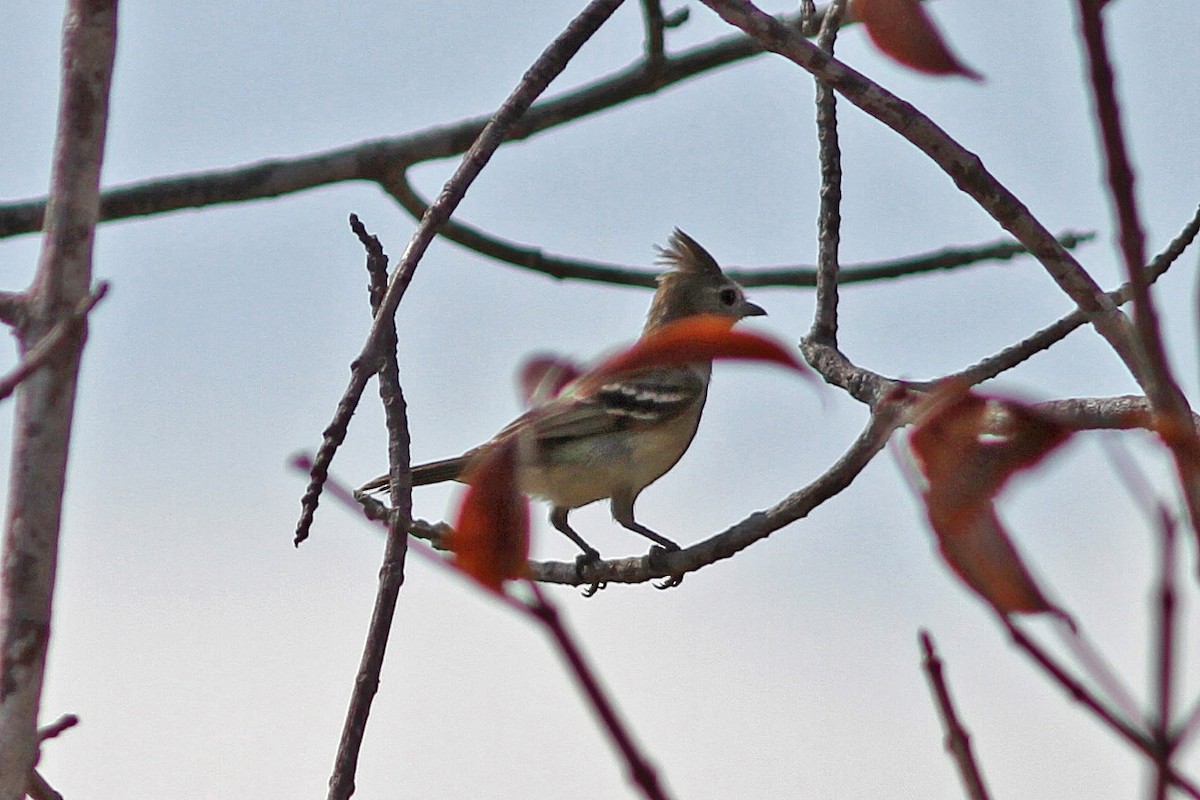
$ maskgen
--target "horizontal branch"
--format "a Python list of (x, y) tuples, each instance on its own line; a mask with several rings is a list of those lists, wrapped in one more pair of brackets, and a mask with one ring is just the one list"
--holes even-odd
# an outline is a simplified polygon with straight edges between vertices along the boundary
[[(337, 183), (362, 180), (388, 185), (396, 174), (420, 162), (463, 155), (486, 126), (489, 116), (477, 117), (400, 136), (376, 139), (294, 158), (271, 159), (231, 169), (184, 174), (108, 189), (102, 193), (100, 215), (102, 222), (201, 207), (275, 197)], [(506, 141), (522, 140), (555, 127), (610, 108), (761, 53), (764, 49), (750, 37), (738, 34), (724, 37), (650, 64), (643, 58), (630, 66), (564, 94), (535, 104), (506, 134)], [(0, 205), (0, 238), (40, 231), (45, 207), (44, 198)]]
[[(574, 562), (530, 562), (530, 577), (541, 582), (574, 585), (613, 582), (635, 584), (692, 572), (729, 557), (778, 530), (808, 515), (813, 509), (847, 488), (867, 464), (884, 448), (894, 431), (908, 423), (907, 410), (924, 396), (921, 392), (894, 393), (879, 403), (866, 428), (839, 460), (817, 479), (765, 511), (756, 512), (722, 532), (682, 550), (664, 554), (648, 555), (599, 561), (588, 569), (587, 578), (581, 578)], [(1078, 430), (1123, 430), (1147, 428), (1152, 424), (1151, 406), (1144, 397), (1134, 395), (1098, 398), (1067, 398), (1034, 404), (1034, 408)], [(440, 550), (447, 550), (446, 543), (453, 530), (446, 522), (413, 521), (409, 533)], [(355, 498), (369, 519), (386, 521), (391, 513), (387, 505), (371, 495), (355, 494)]]
[[(459, 221), (449, 220), (440, 232), (442, 236), (472, 251), (496, 260), (559, 279), (583, 280), (623, 286), (655, 287), (658, 271), (609, 262), (549, 255), (540, 249), (518, 244)], [(931, 252), (882, 261), (847, 265), (840, 270), (840, 283), (868, 282), (965, 267), (985, 261), (1008, 260), (1029, 252), (1019, 243), (1006, 239), (976, 246), (946, 248)], [(746, 287), (816, 287), (816, 271), (814, 267), (793, 265), (780, 267), (725, 267), (724, 272)], [(383, 189), (415, 219), (420, 219), (429, 204), (416, 191), (404, 172), (394, 175), (383, 184)], [(1095, 232), (1066, 231), (1057, 238), (1069, 250), (1095, 238)]]

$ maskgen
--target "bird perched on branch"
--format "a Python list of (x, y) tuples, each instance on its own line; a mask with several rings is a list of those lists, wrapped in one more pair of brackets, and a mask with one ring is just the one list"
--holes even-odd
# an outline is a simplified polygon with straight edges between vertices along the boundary
[[(463, 478), (474, 459), (500, 443), (518, 438), (517, 485), (525, 494), (551, 502), (550, 523), (582, 548), (581, 565), (596, 560), (600, 555), (567, 523), (570, 510), (608, 498), (613, 518), (622, 526), (644, 536), (668, 551), (680, 549), (676, 543), (636, 521), (633, 506), (640, 493), (674, 466), (688, 448), (696, 432), (707, 395), (712, 365), (711, 358), (679, 365), (651, 367), (616, 375), (598, 385), (594, 381), (550, 380), (552, 387), (532, 408), (503, 429), (493, 439), (457, 457), (416, 466), (411, 470), (414, 487)], [(643, 338), (670, 323), (695, 315), (718, 315), (736, 320), (767, 314), (761, 307), (746, 300), (742, 287), (723, 273), (714, 258), (694, 240), (676, 228), (660, 255), (668, 270), (658, 277), (656, 291), (643, 331)], [(386, 475), (367, 484), (359, 491), (386, 489), (390, 482)]]

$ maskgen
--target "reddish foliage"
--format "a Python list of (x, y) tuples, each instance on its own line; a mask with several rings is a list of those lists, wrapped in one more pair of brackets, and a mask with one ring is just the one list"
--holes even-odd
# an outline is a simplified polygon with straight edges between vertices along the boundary
[(515, 439), (487, 450), (470, 468), (464, 479), (469, 485), (460, 505), (453, 532), (447, 543), (454, 554), (454, 564), (491, 591), (501, 592), (505, 581), (526, 576), (529, 545), (529, 511), (527, 499), (517, 490), (515, 476), (517, 443)]
[(931, 398), (910, 436), (910, 445), (928, 485), (924, 495), (930, 522), (946, 561), (957, 574), (1000, 613), (1056, 611), (1036, 585), (996, 515), (992, 502), (1006, 482), (1017, 472), (1035, 465), (1070, 436), (1072, 430), (1018, 403), (967, 393), (949, 386)]
[(937, 75), (959, 75), (982, 81), (982, 76), (962, 63), (951, 51), (938, 30), (918, 0), (854, 0), (851, 6), (851, 15), (863, 24), (875, 45), (884, 53), (904, 65), (921, 72)]
[(654, 367), (678, 365), (713, 359), (755, 360), (773, 362), (807, 375), (807, 368), (788, 350), (773, 340), (758, 334), (732, 330), (735, 319), (720, 315), (694, 315), (668, 324), (638, 340), (635, 344), (611, 357), (589, 372), (585, 379), (590, 383), (603, 383), (616, 374)]

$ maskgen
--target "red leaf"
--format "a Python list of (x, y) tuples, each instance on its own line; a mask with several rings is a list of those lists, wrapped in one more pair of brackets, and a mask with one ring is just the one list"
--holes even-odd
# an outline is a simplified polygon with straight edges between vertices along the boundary
[(693, 315), (668, 324), (643, 337), (630, 347), (605, 360), (587, 375), (589, 382), (602, 383), (616, 374), (654, 367), (678, 365), (713, 359), (755, 360), (773, 362), (808, 376), (807, 368), (787, 349), (773, 340), (758, 334), (731, 330), (735, 319), (721, 315)]
[(958, 575), (1000, 613), (1058, 611), (1044, 598), (996, 515), (993, 500), (1012, 475), (1039, 462), (1071, 435), (1072, 430), (1018, 403), (970, 394), (950, 385), (931, 397), (910, 435), (910, 447), (928, 484), (923, 499), (943, 556)]
[(584, 372), (582, 368), (570, 360), (550, 354), (539, 354), (526, 359), (519, 372), (518, 383), (523, 402), (528, 406), (541, 404), (557, 396), (567, 384), (579, 377)]
[(853, 0), (851, 11), (853, 17), (863, 23), (869, 36), (879, 50), (904, 65), (921, 72), (937, 75), (960, 75), (975, 80), (983, 80), (982, 76), (962, 63), (950, 50), (940, 33), (918, 0)]
[(1051, 612), (1062, 613), (1046, 599), (1027, 569), (990, 503), (985, 503), (978, 509), (979, 513), (968, 518), (956, 517), (952, 525), (941, 522), (935, 515), (934, 506), (929, 507), (930, 522), (938, 536), (939, 547), (946, 561), (965, 583), (979, 594), (1001, 614)]
[(502, 591), (504, 581), (526, 577), (529, 546), (529, 511), (527, 498), (517, 490), (515, 479), (517, 442), (515, 438), (506, 443), (487, 449), (483, 457), (469, 467), (463, 479), (469, 484), (459, 508), (453, 532), (446, 543), (454, 554), (454, 564), (485, 587), (498, 593)]

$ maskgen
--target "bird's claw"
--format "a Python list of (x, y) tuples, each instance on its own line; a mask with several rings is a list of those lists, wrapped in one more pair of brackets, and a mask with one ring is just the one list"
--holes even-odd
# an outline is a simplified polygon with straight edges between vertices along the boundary
[[(681, 549), (676, 545), (670, 548), (655, 545), (650, 548), (648, 556), (648, 565), (655, 571), (666, 571), (665, 560), (669, 552), (677, 552)], [(677, 575), (667, 575), (663, 581), (653, 583), (656, 589), (663, 590), (678, 587), (682, 582), (684, 577), (682, 573)]]
[[(581, 581), (587, 580), (587, 574), (593, 570), (600, 560), (600, 553), (594, 549), (589, 549), (577, 556), (575, 563), (576, 576)], [(593, 580), (583, 591), (583, 597), (591, 597), (607, 586), (607, 581)]]

